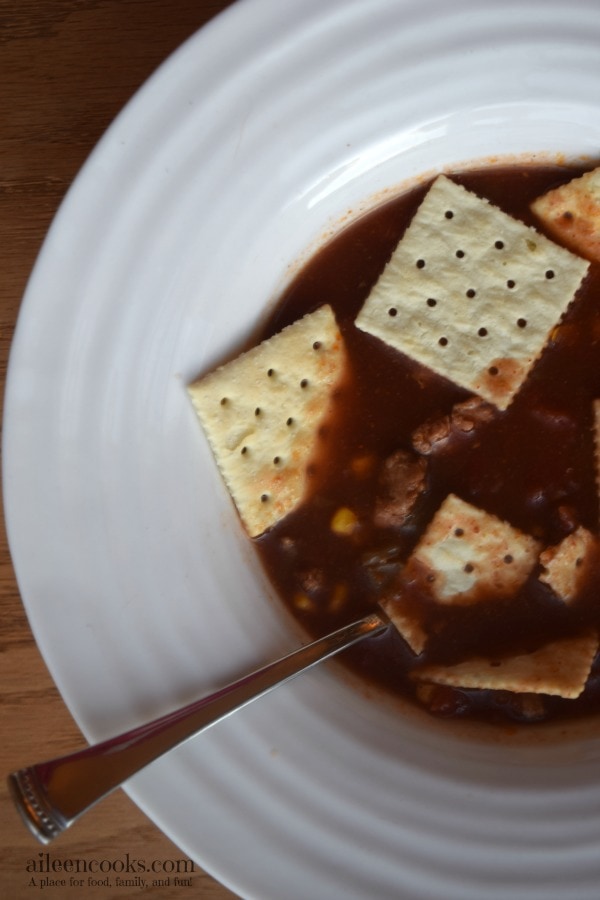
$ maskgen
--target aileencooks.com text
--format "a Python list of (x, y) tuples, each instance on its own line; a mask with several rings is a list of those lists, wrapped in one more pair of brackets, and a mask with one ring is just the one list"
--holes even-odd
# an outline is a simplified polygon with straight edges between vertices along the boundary
[(37, 854), (37, 858), (28, 858), (25, 866), (27, 873), (38, 874), (65, 873), (70, 874), (141, 874), (145, 873), (168, 874), (193, 874), (195, 870), (193, 861), (189, 859), (156, 859), (148, 860), (144, 858), (132, 857), (128, 852), (118, 857), (97, 859), (69, 858), (58, 857), (42, 851)]

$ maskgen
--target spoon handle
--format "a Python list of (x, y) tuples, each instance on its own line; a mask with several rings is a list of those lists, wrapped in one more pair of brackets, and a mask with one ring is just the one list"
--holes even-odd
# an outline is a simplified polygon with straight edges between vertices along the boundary
[(45, 844), (53, 840), (97, 802), (151, 762), (191, 737), (298, 674), (366, 637), (384, 631), (388, 624), (378, 614), (372, 614), (323, 637), (199, 700), (134, 729), (69, 755), (21, 769), (9, 775), (8, 780), (13, 799), (24, 821), (36, 838)]

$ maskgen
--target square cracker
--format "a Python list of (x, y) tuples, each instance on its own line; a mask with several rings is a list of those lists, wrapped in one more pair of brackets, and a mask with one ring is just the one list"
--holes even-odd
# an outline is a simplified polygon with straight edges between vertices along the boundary
[(392, 623), (414, 653), (418, 655), (423, 651), (426, 645), (428, 636), (418, 618), (414, 613), (403, 608), (401, 601), (393, 598), (383, 600), (380, 604)]
[(415, 680), (461, 688), (502, 690), (530, 693), (540, 693), (560, 696), (567, 699), (575, 699), (583, 692), (598, 646), (598, 639), (595, 632), (591, 631), (576, 637), (566, 638), (550, 643), (531, 653), (494, 660), (475, 658), (450, 666), (429, 665), (413, 671), (412, 676)]
[(433, 597), (439, 603), (451, 605), (465, 605), (511, 595), (524, 583), (536, 563), (539, 549), (537, 541), (507, 523), (451, 494), (442, 503), (413, 552), (409, 563), (426, 573)]
[(594, 262), (600, 262), (600, 167), (550, 191), (535, 200), (531, 205), (531, 209), (551, 234), (559, 239), (574, 250)]
[(330, 306), (323, 306), (252, 349), (189, 386), (192, 401), (203, 426), (220, 470), (250, 537), (261, 534), (290, 512), (302, 499), (307, 483), (307, 468), (319, 442), (319, 425), (327, 415), (334, 390), (343, 377), (346, 357), (342, 338)]
[(540, 562), (543, 567), (543, 572), (539, 575), (540, 580), (548, 585), (560, 599), (568, 604), (576, 598), (579, 588), (581, 579), (586, 570), (586, 563), (596, 544), (596, 539), (587, 529), (580, 527), (555, 546), (549, 547), (540, 554)]
[(430, 189), (359, 314), (355, 324), (444, 377), (477, 394), (503, 410), (508, 406), (546, 344), (550, 332), (566, 311), (588, 269), (588, 263), (446, 177), (439, 176)]
[[(422, 586), (426, 588), (434, 601), (444, 605), (467, 605), (489, 601), (514, 594), (526, 579), (536, 563), (539, 549), (536, 541), (498, 518), (467, 503), (454, 495), (449, 495), (438, 509), (407, 563), (404, 575), (409, 578), (416, 577)], [(425, 649), (428, 636), (423, 625), (423, 617), (414, 603), (404, 605), (401, 590), (397, 597), (393, 595), (380, 602), (393, 624), (416, 655)]]

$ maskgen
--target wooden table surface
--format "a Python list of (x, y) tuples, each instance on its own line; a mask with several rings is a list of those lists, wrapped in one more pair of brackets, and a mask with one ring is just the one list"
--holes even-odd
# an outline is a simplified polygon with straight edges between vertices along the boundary
[[(63, 196), (83, 162), (112, 119), (163, 59), (203, 24), (230, 4), (233, 0), (0, 0), (0, 316), (1, 370), (4, 381), (11, 338), (26, 282), (45, 234)], [(1, 718), (0, 775), (29, 763), (56, 756), (82, 745), (81, 734), (65, 707), (34, 643), (19, 596), (3, 527), (0, 548), (0, 600), (2, 621), (0, 651)], [(117, 859), (125, 854), (158, 862), (182, 859), (183, 854), (156, 828), (122, 791), (117, 791), (47, 849), (55, 859)], [(27, 864), (44, 849), (27, 832), (9, 801), (3, 776), (0, 791), (0, 897), (15, 900), (36, 896), (41, 886), (31, 884)], [(235, 896), (195, 866), (189, 887), (180, 886), (136, 888), (70, 887), (46, 887), (42, 895), (62, 900), (92, 897), (98, 900), (138, 897), (221, 900)], [(34, 874), (37, 883), (45, 875)]]

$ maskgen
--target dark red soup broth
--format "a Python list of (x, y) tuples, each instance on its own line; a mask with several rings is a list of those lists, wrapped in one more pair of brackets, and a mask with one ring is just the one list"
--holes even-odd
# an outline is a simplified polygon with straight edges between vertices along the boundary
[[(600, 396), (600, 266), (592, 264), (580, 291), (510, 408), (467, 435), (453, 451), (429, 457), (428, 486), (411, 516), (401, 526), (374, 520), (377, 485), (384, 460), (397, 451), (411, 451), (411, 435), (423, 421), (441, 416), (472, 395), (355, 327), (355, 318), (428, 189), (424, 184), (371, 212), (342, 231), (304, 267), (281, 300), (261, 337), (267, 337), (324, 303), (332, 305), (344, 337), (350, 360), (349, 375), (336, 398), (334, 411), (325, 425), (327, 439), (312, 468), (310, 490), (300, 507), (255, 542), (262, 562), (284, 603), (313, 637), (376, 610), (439, 505), (450, 492), (538, 538), (545, 545), (555, 544), (580, 525), (598, 534), (598, 497), (595, 483), (592, 401)], [(344, 662), (369, 683), (414, 700), (436, 714), (529, 722), (584, 715), (600, 710), (600, 659), (596, 658), (585, 692), (576, 700), (515, 694), (504, 691), (437, 689), (419, 693), (409, 675), (415, 666), (430, 663), (450, 664), (475, 655), (494, 656), (523, 651), (600, 624), (600, 561), (593, 559), (581, 595), (568, 606), (533, 574), (511, 602), (485, 603), (440, 611), (424, 652), (417, 658), (394, 628), (344, 653)], [(490, 167), (458, 174), (451, 177), (528, 224), (541, 229), (528, 208), (534, 198), (580, 173), (571, 168), (540, 166)], [(331, 519), (339, 508), (350, 508), (360, 523), (351, 537), (340, 537), (331, 530)]]

